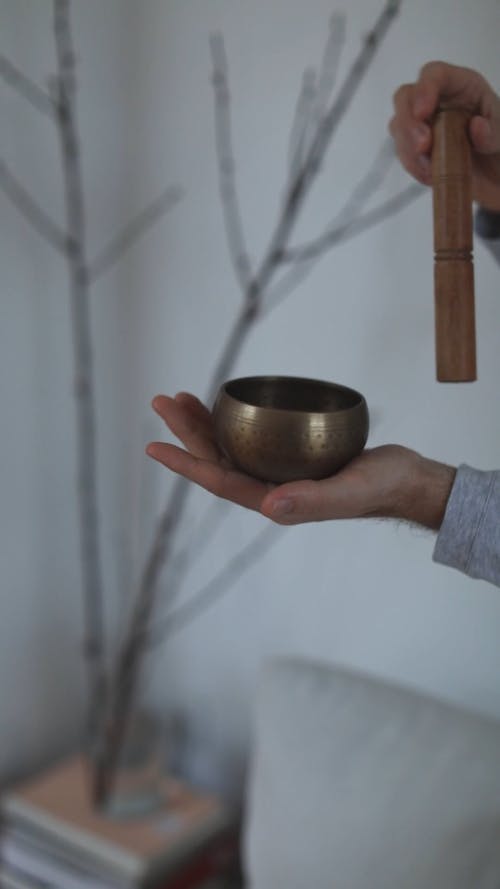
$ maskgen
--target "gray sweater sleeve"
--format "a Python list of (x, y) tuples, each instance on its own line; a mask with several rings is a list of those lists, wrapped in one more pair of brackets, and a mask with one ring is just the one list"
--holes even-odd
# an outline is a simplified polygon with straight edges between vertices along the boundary
[(443, 522), (436, 541), (433, 557), (435, 561), (459, 570), (471, 577), (484, 579), (500, 587), (500, 471), (483, 472), (462, 464), (458, 469), (453, 487), (448, 502)]
[[(484, 472), (462, 465), (458, 470), (448, 502), (443, 522), (437, 538), (433, 555), (434, 561), (457, 569), (471, 577), (484, 579), (500, 587), (500, 471)], [(480, 208), (476, 214), (475, 229), (500, 265), (500, 213), (492, 213)]]
[(474, 228), (476, 233), (481, 239), (500, 265), (500, 213), (489, 211), (479, 207), (475, 215)]

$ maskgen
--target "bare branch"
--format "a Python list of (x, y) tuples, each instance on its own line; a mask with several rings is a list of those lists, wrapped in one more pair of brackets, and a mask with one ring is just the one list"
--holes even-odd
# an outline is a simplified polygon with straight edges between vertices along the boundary
[[(181, 584), (186, 578), (190, 563), (197, 559), (212, 540), (222, 520), (232, 505), (227, 501), (214, 498), (193, 529), (186, 544), (173, 554), (167, 565), (167, 571), (168, 593), (166, 597), (169, 609), (178, 596)], [(159, 621), (163, 620), (160, 614)]]
[(381, 186), (389, 171), (395, 159), (395, 152), (392, 138), (388, 136), (382, 142), (378, 150), (375, 154), (372, 162), (367, 171), (353, 189), (347, 201), (333, 222), (327, 229), (335, 227), (343, 222), (354, 219), (366, 205), (370, 199)]
[(243, 305), (234, 321), (211, 376), (205, 399), (211, 405), (222, 382), (228, 378), (250, 329), (256, 317), (254, 306), (248, 302), (250, 309)]
[(3, 55), (0, 58), (0, 75), (7, 84), (15, 90), (34, 107), (38, 110), (52, 118), (55, 118), (55, 105), (50, 95), (30, 79)]
[(0, 159), (0, 187), (12, 203), (39, 234), (56, 249), (67, 256), (70, 250), (71, 240), (36, 202), (9, 170), (5, 162)]
[(251, 281), (252, 273), (244, 236), (235, 178), (235, 164), (232, 143), (229, 88), (228, 83), (228, 69), (223, 37), (220, 33), (211, 36), (210, 40), (213, 68), (213, 83), (215, 94), (215, 124), (216, 150), (218, 165), (220, 194), (229, 253), (237, 279), (242, 290), (245, 293)]
[(314, 139), (306, 162), (314, 174), (321, 163), (327, 147), (350, 105), (356, 92), (392, 22), (399, 10), (401, 0), (387, 0), (386, 4), (374, 26), (367, 36), (362, 47), (350, 69), (341, 87), (337, 96), (321, 121)]
[[(169, 583), (171, 588), (177, 590), (180, 580), (185, 577), (190, 562), (199, 557), (211, 541), (218, 528), (221, 521), (227, 513), (230, 505), (227, 501), (214, 498), (193, 529), (186, 544), (172, 556), (168, 569)], [(170, 595), (168, 600), (172, 601), (173, 595)]]
[(89, 268), (89, 281), (94, 282), (101, 276), (108, 271), (135, 242), (144, 236), (146, 232), (180, 201), (183, 195), (182, 189), (175, 186), (169, 186), (153, 201), (127, 224), (122, 229), (94, 259)]
[(353, 189), (346, 202), (330, 224), (326, 228), (323, 234), (308, 244), (293, 248), (289, 248), (282, 257), (283, 262), (295, 261), (304, 253), (304, 258), (308, 258), (309, 253), (316, 244), (320, 245), (319, 253), (323, 251), (322, 244), (328, 245), (328, 239), (331, 232), (335, 232), (351, 223), (381, 185), (389, 170), (395, 157), (393, 143), (390, 137), (385, 137), (368, 170)]
[(214, 498), (210, 503), (204, 514), (200, 518), (193, 528), (185, 544), (167, 560), (167, 571), (168, 591), (167, 600), (169, 607), (178, 595), (181, 583), (185, 580), (190, 564), (196, 560), (212, 540), (222, 520), (230, 507), (229, 501)]
[(319, 124), (304, 162), (296, 177), (289, 183), (282, 210), (260, 268), (252, 282), (252, 307), (255, 317), (260, 311), (262, 300), (270, 281), (276, 272), (282, 265), (289, 239), (306, 196), (321, 167), (324, 156), (334, 134), (348, 109), (363, 78), (399, 8), (400, 0), (388, 0), (373, 29), (369, 34), (348, 73), (335, 100)]
[(68, 0), (54, 0), (53, 5), (55, 43), (58, 68), (58, 87), (57, 119), (62, 155), (67, 223), (72, 246), (69, 256), (70, 298), (72, 322), (76, 408), (77, 475), (81, 564), (82, 568), (85, 634), (84, 651), (88, 684), (86, 739), (90, 761), (94, 760), (105, 708), (107, 685), (105, 657), (104, 609), (99, 527), (99, 513), (97, 491), (96, 418), (90, 316), (90, 300), (86, 248), (85, 215), (80, 151), (76, 115), (76, 78)]
[(328, 38), (325, 47), (322, 60), (317, 78), (314, 69), (307, 69), (303, 77), (302, 88), (299, 94), (294, 119), (291, 130), (289, 148), (289, 175), (291, 180), (296, 176), (304, 160), (306, 150), (310, 148), (310, 139), (314, 134), (323, 115), (334, 87), (342, 50), (345, 40), (345, 16), (341, 14), (333, 14), (331, 18)]
[(96, 763), (94, 792), (96, 800), (101, 804), (108, 798), (113, 786), (116, 766), (133, 705), (139, 679), (147, 627), (155, 604), (159, 574), (169, 555), (176, 530), (183, 513), (190, 485), (185, 478), (177, 477), (166, 507), (161, 515), (149, 554), (144, 567), (123, 640), (117, 657), (111, 684), (105, 730)]
[(317, 261), (321, 254), (341, 244), (388, 219), (402, 210), (425, 192), (425, 187), (413, 183), (391, 198), (369, 211), (354, 218), (348, 223), (340, 224), (337, 229), (330, 230), (327, 240), (322, 244), (318, 242), (310, 248), (310, 252), (295, 256), (291, 250), (286, 254), (285, 259), (295, 262), (290, 269), (269, 293), (263, 312), (264, 316), (277, 307), (284, 299), (288, 297), (307, 276)]
[(301, 262), (316, 258), (334, 246), (376, 225), (397, 213), (416, 198), (425, 192), (425, 187), (412, 183), (396, 195), (363, 214), (354, 217), (350, 220), (327, 231), (323, 236), (303, 247), (290, 250), (284, 256), (284, 261), (295, 262)]
[(222, 569), (205, 585), (199, 590), (186, 602), (181, 605), (157, 624), (149, 628), (147, 636), (146, 648), (150, 650), (156, 647), (167, 637), (190, 624), (194, 619), (207, 610), (218, 600), (229, 591), (248, 569), (254, 566), (271, 548), (283, 534), (284, 528), (274, 525), (268, 525), (259, 532), (254, 539), (224, 565)]
[(307, 134), (316, 95), (316, 77), (314, 69), (308, 67), (303, 76), (301, 89), (298, 96), (293, 120), (290, 132), (288, 156), (289, 179), (296, 177), (304, 158)]
[(329, 33), (323, 56), (318, 79), (318, 84), (314, 111), (316, 122), (321, 118), (329, 102), (335, 85), (343, 47), (345, 43), (346, 29), (346, 22), (345, 15), (341, 13), (334, 13), (330, 20)]

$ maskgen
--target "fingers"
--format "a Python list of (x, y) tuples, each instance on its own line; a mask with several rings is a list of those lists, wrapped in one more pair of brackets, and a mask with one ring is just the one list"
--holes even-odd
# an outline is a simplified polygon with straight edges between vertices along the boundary
[(415, 84), (405, 84), (398, 89), (394, 95), (394, 105), (395, 113), (389, 124), (389, 129), (394, 140), (396, 152), (404, 168), (419, 182), (429, 185), (431, 180), (430, 171), (430, 161), (429, 157), (432, 143), (432, 135), (430, 125), (415, 115)]
[(497, 113), (489, 119), (479, 116), (472, 117), (469, 127), (469, 130), (472, 143), (475, 149), (479, 154), (487, 156), (500, 154), (500, 102)]
[(500, 152), (500, 99), (482, 75), (471, 69), (439, 62), (430, 62), (423, 67), (416, 85), (416, 100), (423, 109), (424, 115), (433, 114), (439, 103), (444, 103), (465, 109), (471, 113), (470, 134), (473, 145), (478, 152), (485, 154)]
[(254, 510), (260, 510), (261, 503), (270, 486), (231, 468), (223, 459), (214, 441), (212, 419), (210, 412), (196, 397), (188, 393), (179, 393), (174, 399), (163, 395), (156, 396), (153, 400), (153, 408), (185, 446), (187, 451), (174, 445), (160, 442), (152, 442), (146, 449), (147, 454), (174, 472), (196, 483), (214, 495)]
[(238, 504), (247, 508), (259, 511), (262, 501), (268, 490), (268, 486), (264, 483), (249, 477), (232, 469), (193, 455), (173, 445), (159, 442), (155, 442), (148, 445), (146, 453), (172, 471), (196, 483), (214, 495)]
[(402, 85), (393, 96), (395, 114), (388, 125), (394, 140), (397, 153), (406, 170), (420, 182), (430, 185), (430, 156), (432, 145), (432, 118), (441, 103), (450, 104), (471, 111), (474, 115), (470, 127), (471, 142), (480, 153), (491, 153), (500, 151), (500, 106), (498, 98), (484, 78), (477, 72), (467, 68), (434, 61), (423, 66), (415, 83)]
[(421, 68), (418, 79), (415, 84), (413, 98), (413, 113), (416, 119), (423, 121), (431, 119), (437, 110), (440, 102), (445, 101), (456, 91), (453, 72), (460, 69), (442, 62), (429, 62)]
[(214, 441), (211, 416), (207, 408), (194, 396), (187, 393), (181, 393), (173, 399), (167, 396), (161, 395), (154, 397), (152, 404), (153, 408), (162, 418), (173, 433), (195, 457), (217, 462), (220, 458), (220, 453)]
[(421, 69), (415, 86), (414, 103), (414, 113), (420, 119), (427, 119), (433, 115), (441, 103), (467, 109), (473, 112), (481, 110), (485, 92), (490, 89), (487, 83), (479, 73), (463, 66), (452, 65), (441, 61), (432, 61), (425, 64)]
[(500, 141), (494, 132), (490, 121), (478, 116), (471, 119), (469, 130), (472, 142), (476, 150), (481, 154), (490, 154), (498, 152), (500, 148)]
[(211, 425), (211, 414), (207, 407), (195, 396), (188, 392), (179, 392), (175, 397), (175, 403), (184, 407), (197, 417), (200, 422)]

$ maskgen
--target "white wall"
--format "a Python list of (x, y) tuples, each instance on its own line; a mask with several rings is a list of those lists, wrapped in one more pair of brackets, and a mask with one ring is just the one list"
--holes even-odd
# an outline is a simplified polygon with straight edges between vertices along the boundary
[[(320, 58), (333, 3), (322, 0), (255, 0), (250, 5), (222, 0), (148, 0), (142, 4), (77, 0), (74, 5), (81, 81), (79, 113), (83, 140), (91, 251), (169, 182), (186, 186), (185, 200), (98, 285), (93, 297), (96, 360), (99, 379), (101, 501), (110, 610), (130, 593), (144, 558), (153, 523), (173, 480), (143, 456), (144, 442), (163, 433), (148, 404), (155, 392), (190, 389), (202, 395), (220, 346), (238, 309), (239, 294), (226, 253), (216, 174), (208, 37), (215, 28), (223, 30), (229, 60), (237, 173), (250, 255), (258, 261), (275, 217), (284, 178), (288, 130), (303, 69)], [(385, 522), (346, 522), (285, 530), (269, 555), (243, 576), (229, 595), (167, 645), (148, 666), (146, 695), (161, 709), (176, 708), (186, 721), (188, 766), (194, 775), (222, 786), (234, 786), (248, 740), (255, 677), (264, 658), (278, 652), (294, 652), (348, 664), (425, 689), (484, 712), (500, 715), (500, 598), (494, 588), (432, 564), (433, 536)], [(72, 743), (81, 706), (81, 677), (76, 659), (80, 618), (77, 540), (73, 495), (71, 364), (64, 267), (3, 199), (2, 373), (5, 457), (2, 461), (3, 587), (0, 653), (0, 773), (15, 770)], [(480, 243), (476, 248), (479, 381), (472, 386), (442, 387), (434, 381), (430, 196), (425, 196), (394, 220), (337, 249), (319, 263), (301, 288), (252, 332), (233, 373), (294, 373), (333, 379), (363, 390), (377, 420), (369, 444), (396, 441), (453, 464), (464, 461), (484, 469), (497, 466), (500, 419), (496, 386), (500, 373), (498, 271)], [(479, 68), (500, 85), (497, 43), (500, 13), (496, 0), (469, 3), (447, 0), (407, 2), (361, 88), (308, 205), (298, 236), (311, 237), (334, 213), (364, 170), (385, 133), (394, 87), (414, 77), (423, 61), (438, 57)], [(49, 127), (6, 89), (2, 89), (6, 160), (55, 215), (62, 212), (56, 144)], [(39, 81), (53, 67), (47, 4), (2, 0), (4, 51)], [(264, 525), (261, 518), (230, 507), (214, 539), (186, 575), (182, 596), (190, 596)], [(348, 5), (348, 36), (341, 72), (345, 70), (382, 5), (374, 0), (356, 0)], [(193, 492), (186, 528), (212, 504), (208, 494)], [(395, 169), (381, 197), (406, 184), (404, 173)]]

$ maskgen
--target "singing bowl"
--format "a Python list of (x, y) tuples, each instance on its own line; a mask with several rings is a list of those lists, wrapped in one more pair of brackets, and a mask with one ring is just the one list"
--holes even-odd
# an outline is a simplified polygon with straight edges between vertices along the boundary
[(219, 447), (232, 464), (249, 475), (267, 481), (278, 483), (302, 479), (322, 479), (336, 472), (362, 451), (367, 440), (369, 424), (368, 411), (365, 399), (359, 392), (338, 384), (313, 379), (277, 376), (258, 376), (237, 379), (224, 383), (219, 390), (213, 409), (215, 437)]

